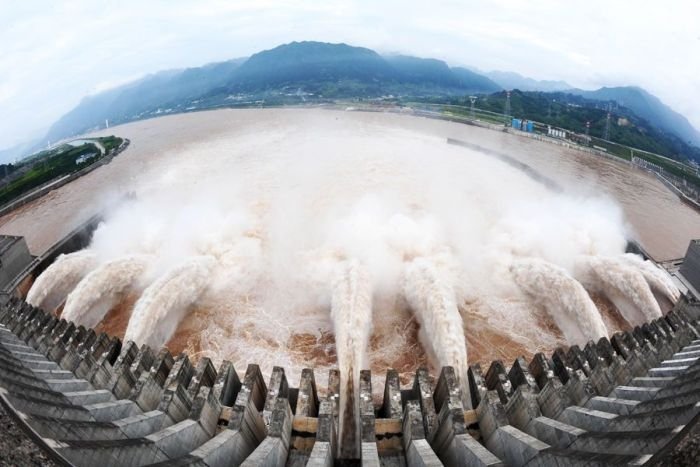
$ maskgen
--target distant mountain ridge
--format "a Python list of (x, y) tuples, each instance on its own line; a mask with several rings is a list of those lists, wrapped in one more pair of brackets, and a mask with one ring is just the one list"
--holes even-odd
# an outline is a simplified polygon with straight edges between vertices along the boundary
[(700, 147), (700, 135), (686, 119), (640, 88), (605, 88), (595, 91), (578, 90), (561, 81), (538, 81), (510, 72), (483, 73), (460, 67), (451, 67), (441, 60), (400, 55), (383, 56), (370, 49), (342, 44), (315, 42), (292, 42), (242, 58), (192, 68), (159, 72), (123, 86), (84, 98), (78, 106), (63, 116), (51, 127), (45, 140), (55, 141), (104, 126), (106, 120), (116, 124), (167, 113), (235, 105), (248, 105), (258, 102), (283, 104), (307, 99), (372, 98), (386, 96), (411, 97), (440, 96), (444, 97), (494, 93), (506, 89), (534, 90), (544, 92), (567, 92), (600, 101), (616, 101), (662, 129)]
[(517, 89), (523, 91), (530, 91), (553, 92), (569, 90), (574, 87), (563, 81), (545, 80), (537, 80), (523, 76), (515, 72), (497, 71), (482, 73), (490, 79), (498, 84), (505, 89)]
[(196, 98), (202, 94), (202, 90), (225, 85), (231, 78), (232, 74), (246, 59), (235, 59), (229, 61), (210, 64), (200, 67), (181, 70), (169, 70), (150, 75), (131, 83), (84, 98), (78, 106), (59, 119), (49, 130), (46, 140), (54, 141), (83, 132), (88, 129), (101, 125), (107, 120), (116, 123), (137, 119), (147, 112), (168, 103), (180, 100)]
[(700, 147), (700, 133), (690, 123), (687, 118), (671, 109), (656, 97), (641, 88), (632, 86), (624, 87), (604, 87), (594, 91), (586, 91), (578, 89), (571, 89), (566, 92), (587, 98), (602, 101), (613, 101), (622, 106), (629, 108), (639, 116), (645, 119), (654, 126), (665, 131), (676, 135), (684, 141)]
[(47, 139), (56, 140), (103, 125), (105, 120), (118, 123), (140, 118), (169, 107), (185, 110), (187, 104), (202, 99), (208, 104), (225, 102), (233, 96), (247, 94), (268, 99), (276, 93), (298, 91), (328, 98), (353, 97), (376, 97), (389, 94), (432, 95), (447, 95), (494, 92), (502, 89), (496, 83), (478, 74), (462, 68), (450, 68), (444, 61), (403, 56), (383, 57), (370, 49), (346, 45), (315, 42), (294, 42), (254, 54), (250, 57), (183, 70), (173, 70), (150, 75), (133, 83), (86, 98), (51, 127)]
[(635, 86), (605, 87), (592, 91), (577, 89), (563, 81), (537, 80), (525, 77), (514, 72), (492, 71), (483, 74), (505, 89), (525, 91), (552, 92), (563, 92), (603, 102), (614, 102), (631, 110), (637, 115), (647, 120), (653, 125), (666, 132), (674, 134), (684, 141), (700, 147), (700, 132), (694, 128), (684, 116), (674, 111), (657, 98), (641, 88)]
[(359, 80), (386, 79), (392, 77), (393, 71), (387, 62), (374, 51), (361, 47), (353, 47), (342, 44), (330, 44), (315, 42), (294, 42), (254, 54), (241, 65), (229, 87), (232, 89), (255, 90), (272, 85), (294, 84), (309, 80), (321, 81), (342, 79), (351, 80)]

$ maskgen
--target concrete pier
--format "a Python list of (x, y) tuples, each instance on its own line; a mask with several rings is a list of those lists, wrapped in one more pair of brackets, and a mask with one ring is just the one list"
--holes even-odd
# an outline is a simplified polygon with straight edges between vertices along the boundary
[[(175, 465), (224, 466), (230, 465), (331, 466), (340, 461), (338, 427), (340, 375), (336, 369), (330, 371), (327, 391), (320, 398), (312, 369), (304, 369), (299, 382), (288, 382), (284, 368), (275, 367), (267, 380), (256, 365), (249, 365), (242, 379), (230, 362), (223, 362), (217, 370), (206, 357), (193, 366), (188, 355), (136, 346), (59, 319), (13, 298), (0, 308), (0, 401), (43, 451), (66, 465)], [(373, 394), (370, 371), (363, 370), (354, 385), (359, 389), (360, 459), (342, 459), (370, 466), (557, 465), (640, 465), (658, 460), (700, 416), (700, 327), (696, 317), (682, 309), (644, 325), (586, 345), (557, 349), (550, 355), (539, 353), (529, 362), (521, 356), (509, 364), (497, 360), (488, 365), (474, 364), (462, 371), (445, 366), (436, 377), (423, 368), (417, 369), (412, 385), (401, 387), (397, 371), (388, 369), (383, 396)], [(470, 385), (462, 385), (457, 374), (466, 374)]]

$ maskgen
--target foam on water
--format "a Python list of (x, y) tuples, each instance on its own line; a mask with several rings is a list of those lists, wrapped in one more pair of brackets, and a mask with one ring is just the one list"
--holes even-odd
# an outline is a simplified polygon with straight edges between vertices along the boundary
[(197, 302), (209, 283), (210, 273), (214, 263), (213, 257), (190, 257), (181, 264), (168, 271), (147, 288), (135, 306), (125, 334), (125, 341), (131, 340), (140, 345), (145, 344), (157, 349), (164, 345), (168, 339), (172, 336), (180, 322), (193, 304)]
[(93, 270), (84, 277), (67, 297), (62, 317), (87, 327), (95, 327), (111, 309), (118, 305), (127, 293), (137, 286), (138, 280), (142, 277), (154, 257), (146, 255), (131, 255), (104, 263)]
[[(482, 358), (514, 358), (513, 352), (530, 353), (604, 334), (605, 328), (584, 289), (605, 293), (632, 325), (661, 314), (651, 289), (672, 299), (678, 296), (666, 277), (633, 258), (622, 257), (629, 235), (621, 208), (596, 186), (579, 188), (577, 174), (556, 181), (565, 191), (553, 191), (526, 172), (503, 162), (487, 152), (446, 144), (445, 135), (410, 126), (419, 120), (408, 118), (406, 126), (385, 124), (386, 116), (363, 116), (316, 111), (316, 113), (266, 113), (265, 126), (237, 119), (234, 137), (224, 133), (170, 147), (167, 157), (128, 159), (129, 151), (109, 165), (121, 166), (128, 176), (123, 182), (136, 199), (109, 209), (89, 248), (98, 255), (94, 265), (46, 270), (30, 293), (36, 305), (55, 289), (58, 305), (88, 271), (79, 272), (133, 255), (151, 255), (152, 265), (141, 277), (147, 286), (131, 314), (125, 338), (158, 347), (173, 338), (214, 360), (231, 359), (240, 373), (250, 363), (260, 364), (265, 375), (276, 365), (287, 367), (287, 376), (293, 386), (302, 367), (313, 366), (323, 381), (329, 367), (340, 366), (343, 379), (341, 405), (349, 429), (341, 428), (347, 452), (357, 452), (357, 373), (377, 363), (374, 385), (385, 368), (401, 365), (405, 353), (415, 352), (417, 361), (424, 362), (426, 352), (434, 366), (453, 365), (465, 390), (468, 359), (465, 333), (473, 337)], [(139, 274), (133, 268), (117, 283), (97, 273), (70, 299), (69, 316), (96, 319), (114, 299), (104, 299), (96, 290), (101, 282), (105, 297), (117, 297)], [(416, 331), (419, 326), (420, 345), (413, 335), (392, 339), (392, 330)], [(492, 350), (478, 339), (491, 339)]]
[[(453, 284), (435, 261), (429, 258), (417, 257), (407, 264), (403, 291), (411, 308), (414, 312), (421, 327), (421, 339), (425, 348), (430, 350), (437, 366), (453, 366), (464, 390), (469, 387), (466, 376), (467, 362), (467, 350), (462, 318), (457, 307), (456, 298)], [(463, 391), (463, 396), (469, 393)]]
[(97, 265), (97, 258), (93, 251), (86, 250), (59, 256), (36, 280), (27, 294), (26, 301), (31, 305), (42, 308), (47, 311), (53, 312), (64, 302), (69, 294), (89, 271)]
[(680, 298), (681, 292), (673, 282), (670, 275), (664, 270), (657, 266), (652, 262), (644, 259), (638, 255), (634, 254), (624, 254), (623, 259), (629, 262), (629, 264), (640, 271), (653, 291), (662, 295), (674, 305)]
[(338, 365), (340, 372), (340, 390), (339, 435), (342, 458), (358, 458), (360, 454), (359, 407), (360, 401), (358, 384), (360, 371), (368, 367), (366, 357), (372, 323), (372, 298), (370, 281), (367, 273), (357, 260), (349, 260), (338, 265), (333, 285), (330, 311), (334, 331)]
[(567, 271), (560, 267), (539, 259), (520, 259), (513, 262), (511, 269), (516, 282), (528, 297), (534, 302), (543, 306), (570, 343), (584, 344), (591, 339), (595, 341), (602, 337), (608, 336), (608, 332), (599, 311), (582, 285), (569, 275)]
[(580, 258), (578, 269), (585, 285), (592, 290), (605, 294), (615, 305), (630, 325), (635, 326), (662, 316), (660, 307), (651, 289), (639, 267), (636, 267), (623, 257), (588, 256)]

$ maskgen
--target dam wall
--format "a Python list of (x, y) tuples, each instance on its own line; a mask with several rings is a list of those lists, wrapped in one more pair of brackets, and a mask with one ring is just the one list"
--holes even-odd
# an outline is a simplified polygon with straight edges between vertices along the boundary
[[(50, 265), (54, 262), (59, 255), (71, 253), (86, 247), (89, 243), (96, 228), (103, 219), (101, 215), (95, 215), (86, 221), (71, 232), (41, 255), (33, 258), (16, 276), (7, 282), (0, 292), (0, 303), (5, 303), (11, 297), (21, 297), (25, 296), (29, 288), (35, 279)], [(0, 260), (4, 261), (4, 257), (0, 254)]]
[[(289, 380), (283, 367), (275, 367), (266, 375), (253, 361), (245, 368), (236, 368), (226, 360), (217, 366), (209, 359), (142, 346), (70, 322), (23, 302), (23, 289), (60, 255), (86, 247), (102, 216), (94, 216), (24, 268), (5, 289), (0, 311), (0, 403), (37, 446), (60, 465), (303, 466), (363, 465), (372, 466), (486, 466), (667, 465), (669, 453), (700, 422), (700, 305), (693, 297), (684, 297), (669, 314), (628, 331), (532, 357), (470, 364), (467, 368), (443, 367), (434, 375), (426, 368), (416, 368), (411, 384), (401, 386), (397, 370), (386, 369), (384, 393), (375, 393), (370, 371), (362, 370), (353, 385), (359, 388), (359, 427), (361, 459), (343, 459), (339, 440), (341, 373), (331, 368), (326, 389), (317, 387), (313, 368), (304, 368), (298, 381)], [(461, 373), (469, 380), (465, 386), (458, 380)]]
[(6, 288), (27, 266), (33, 259), (30, 253), (26, 242), (23, 237), (0, 235), (0, 290)]
[(62, 465), (330, 466), (334, 465), (423, 466), (663, 465), (666, 454), (700, 419), (700, 322), (681, 308), (649, 323), (581, 347), (558, 348), (550, 354), (538, 353), (529, 361), (523, 358), (467, 366), (468, 398), (475, 409), (465, 409), (457, 368), (443, 367), (437, 375), (418, 367), (412, 384), (401, 388), (396, 370), (386, 370), (384, 394), (374, 395), (369, 370), (359, 374), (361, 459), (338, 459), (338, 438), (340, 379), (339, 370), (330, 370), (328, 387), (323, 396), (317, 388), (312, 368), (302, 370), (300, 381), (289, 381), (280, 366), (265, 376), (255, 363), (241, 371), (225, 360), (216, 368), (207, 357), (194, 363), (187, 354), (173, 355), (166, 349), (153, 349), (75, 325), (13, 297), (0, 308), (0, 401), (36, 444)]
[[(216, 369), (207, 357), (194, 364), (187, 355), (142, 347), (60, 320), (13, 297), (0, 314), (0, 400), (38, 444), (64, 465), (332, 465), (336, 462), (338, 421), (339, 371), (331, 369), (326, 396), (319, 396), (311, 368), (303, 370), (300, 381), (287, 381), (284, 368), (275, 367), (269, 376), (253, 363), (240, 373), (226, 360)], [(369, 370), (360, 373), (362, 465), (565, 465), (650, 464), (659, 459), (696, 421), (700, 412), (700, 336), (697, 323), (681, 311), (673, 311), (665, 317), (607, 339), (535, 356), (530, 362), (521, 357), (512, 362), (493, 361), (488, 365), (473, 364), (468, 367), (469, 397), (476, 410), (465, 409), (455, 367), (443, 367), (438, 376), (418, 367), (412, 386), (400, 387), (397, 372), (388, 369), (381, 404), (374, 404)]]

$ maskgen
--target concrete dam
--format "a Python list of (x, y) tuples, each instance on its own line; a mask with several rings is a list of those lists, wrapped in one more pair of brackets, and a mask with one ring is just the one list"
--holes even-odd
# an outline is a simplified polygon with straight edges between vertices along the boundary
[[(401, 385), (397, 371), (386, 370), (383, 395), (373, 392), (371, 372), (363, 369), (344, 376), (338, 369), (330, 370), (327, 388), (317, 388), (313, 369), (303, 369), (299, 381), (289, 381), (283, 368), (275, 366), (270, 375), (263, 375), (258, 365), (249, 363), (242, 377), (228, 360), (216, 368), (207, 357), (194, 363), (186, 353), (180, 355), (112, 337), (33, 307), (20, 298), (28, 283), (60, 255), (84, 247), (99, 219), (93, 219), (41, 256), (31, 259), (21, 238), (7, 238), (2, 264), (16, 264), (3, 285), (5, 300), (0, 312), (0, 402), (37, 445), (60, 465), (332, 466), (337, 465), (402, 466), (664, 465), (667, 454), (700, 418), (700, 309), (691, 285), (675, 308), (664, 316), (607, 337), (525, 358), (462, 367), (444, 366), (436, 375), (417, 367), (411, 384)], [(359, 394), (356, 415), (342, 417), (342, 380)], [(694, 258), (684, 273), (693, 279)]]
[(492, 465), (661, 465), (693, 434), (697, 410), (696, 361), (700, 353), (696, 242), (685, 259), (679, 259), (700, 218), (649, 175), (603, 158), (476, 127), (399, 115), (296, 109), (204, 112), (133, 123), (119, 129), (133, 144), (116, 160), (0, 219), (0, 324), (0, 391), (6, 412), (56, 463), (71, 465)]

